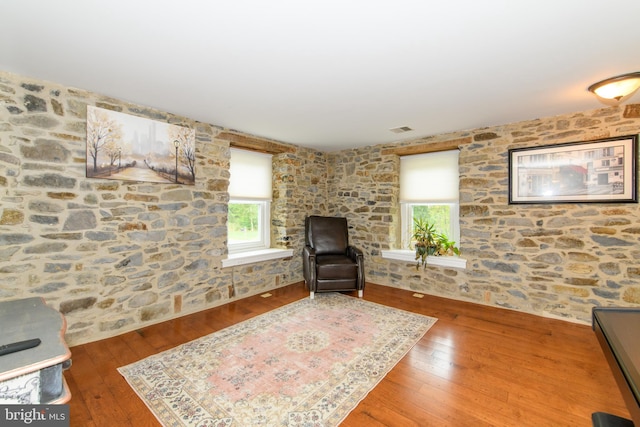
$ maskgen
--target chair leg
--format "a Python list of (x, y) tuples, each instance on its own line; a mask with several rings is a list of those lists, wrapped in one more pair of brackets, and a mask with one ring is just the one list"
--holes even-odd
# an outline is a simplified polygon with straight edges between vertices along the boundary
[(358, 296), (359, 298), (363, 298), (363, 290), (358, 290)]
[(315, 294), (312, 290), (310, 293), (310, 299), (313, 300), (315, 295), (313, 294)]

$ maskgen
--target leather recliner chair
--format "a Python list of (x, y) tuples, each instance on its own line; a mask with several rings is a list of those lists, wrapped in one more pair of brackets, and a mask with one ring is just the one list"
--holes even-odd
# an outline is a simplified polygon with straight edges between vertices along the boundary
[(303, 250), (303, 272), (305, 283), (310, 292), (310, 298), (314, 299), (314, 292), (325, 292), (358, 291), (358, 296), (362, 298), (365, 283), (363, 259), (363, 254), (361, 250), (350, 245), (348, 241), (348, 227), (346, 218), (339, 217), (309, 216), (305, 219), (305, 246)]

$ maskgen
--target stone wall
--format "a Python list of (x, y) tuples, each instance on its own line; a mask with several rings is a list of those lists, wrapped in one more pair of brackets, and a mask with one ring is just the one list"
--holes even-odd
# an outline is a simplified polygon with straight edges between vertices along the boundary
[[(636, 306), (640, 304), (640, 208), (637, 203), (608, 204), (604, 203), (536, 205), (508, 205), (508, 149), (640, 134), (640, 105), (630, 105), (442, 135), (391, 145), (373, 146), (329, 155), (330, 173), (330, 212), (348, 217), (354, 233), (352, 240), (367, 252), (367, 281), (441, 296), (508, 308), (545, 316), (589, 323), (592, 306), (598, 305)], [(466, 141), (460, 145), (460, 176), (461, 252), (468, 261), (466, 270), (432, 266), (417, 271), (414, 264), (382, 259), (380, 251), (384, 249), (407, 249), (398, 247), (399, 238), (398, 183), (399, 158), (395, 153), (399, 147), (421, 146), (425, 144), (442, 145), (451, 140)]]
[[(225, 129), (76, 89), (0, 72), (0, 191), (0, 300), (41, 296), (50, 305), (64, 313), (68, 324), (66, 340), (71, 345), (92, 341), (282, 286), (302, 281), (300, 257), (222, 269), (221, 262), (226, 256), (226, 226), (229, 173), (229, 141), (218, 137)], [(194, 186), (91, 179), (85, 177), (87, 104), (152, 119), (190, 127), (196, 129), (197, 179)], [(302, 253), (304, 216), (308, 213), (325, 213), (327, 161), (321, 153), (295, 146), (288, 153), (274, 156), (273, 246), (293, 249), (295, 254)]]
[(331, 215), (347, 217), (351, 233), (350, 238), (353, 244), (360, 248), (371, 257), (373, 262), (367, 262), (367, 271), (366, 280), (379, 284), (378, 258), (382, 249), (390, 249), (399, 237), (400, 215), (398, 196), (399, 192), (399, 157), (382, 155), (384, 146), (373, 146), (360, 149), (346, 150), (328, 154), (329, 170), (329, 211)]
[[(274, 155), (272, 219), (272, 246), (294, 249), (293, 258), (222, 269), (221, 260), (226, 257), (229, 150), (228, 130), (76, 89), (0, 72), (0, 266), (0, 300), (39, 296), (64, 313), (68, 323), (67, 341), (72, 345), (103, 338), (303, 280), (300, 254), (304, 243), (304, 217), (310, 214), (340, 215), (349, 218), (351, 241), (365, 251), (368, 282), (587, 323), (594, 305), (640, 305), (639, 205), (635, 204), (599, 204), (508, 205), (507, 149), (636, 134), (640, 133), (640, 105), (605, 109), (389, 144), (325, 153), (285, 144), (289, 149)], [(398, 173), (400, 160), (393, 150), (431, 144), (438, 145), (453, 140), (469, 141), (460, 145), (461, 251), (468, 262), (466, 270), (432, 266), (417, 271), (414, 264), (382, 259), (380, 250), (396, 248), (399, 240)], [(197, 141), (197, 180), (194, 186), (85, 179), (87, 104), (195, 128)]]

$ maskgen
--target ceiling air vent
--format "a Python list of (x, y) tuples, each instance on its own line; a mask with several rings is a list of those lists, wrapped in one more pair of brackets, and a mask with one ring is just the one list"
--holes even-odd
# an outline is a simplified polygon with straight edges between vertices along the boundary
[(402, 127), (398, 127), (390, 129), (389, 130), (394, 133), (402, 133), (412, 131), (413, 129), (407, 126), (400, 126)]

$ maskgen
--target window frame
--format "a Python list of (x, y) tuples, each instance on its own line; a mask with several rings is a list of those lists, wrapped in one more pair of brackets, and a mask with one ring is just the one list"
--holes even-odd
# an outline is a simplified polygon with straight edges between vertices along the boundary
[[(237, 147), (230, 147), (230, 161), (229, 165), (230, 181), (228, 190), (229, 198), (227, 205), (227, 251), (230, 256), (249, 252), (263, 251), (271, 248), (271, 204), (273, 192), (273, 154)], [(258, 239), (253, 241), (245, 241), (233, 243), (229, 240), (230, 232), (229, 213), (233, 204), (258, 204)]]
[[(460, 220), (460, 193), (458, 189), (455, 199), (451, 198), (447, 200), (426, 200), (421, 197), (411, 197), (406, 200), (400, 199), (398, 203), (400, 214), (400, 234), (397, 238), (396, 245), (401, 245), (400, 248), (384, 250), (380, 251), (383, 259), (415, 264), (415, 249), (410, 249), (409, 245), (413, 227), (412, 213), (411, 209), (413, 205), (448, 205), (453, 208), (450, 211), (450, 225), (453, 229), (452, 234), (448, 234), (448, 238), (456, 242), (456, 246), (460, 249), (460, 231), (461, 227)], [(467, 260), (459, 256), (455, 255), (453, 256), (429, 256), (427, 263), (431, 266), (438, 266), (448, 268), (466, 269)], [(458, 150), (458, 157), (459, 155), (459, 147), (447, 147), (446, 149), (439, 150), (398, 154), (401, 161), (403, 157), (424, 154), (437, 153), (441, 151), (449, 151)], [(458, 171), (456, 179), (460, 180), (459, 169), (459, 157), (458, 158)], [(399, 196), (402, 197), (402, 188), (399, 188)], [(404, 181), (401, 177), (400, 184)]]
[[(456, 247), (460, 247), (460, 218), (459, 213), (460, 199), (459, 182), (460, 178), (459, 163), (460, 150), (458, 148), (408, 154), (400, 157), (399, 203), (400, 213), (400, 244), (402, 249), (410, 249), (411, 237), (413, 233), (413, 206), (449, 206), (449, 214), (450, 230), (437, 230), (447, 234), (448, 238), (456, 243)], [(426, 179), (431, 183), (444, 179), (457, 180), (454, 188), (444, 186), (433, 190), (429, 187), (424, 187)], [(435, 173), (431, 172), (431, 167), (435, 168)], [(403, 163), (408, 168), (403, 170)]]
[[(231, 243), (229, 237), (227, 243), (228, 254), (234, 254), (252, 251), (256, 251), (270, 248), (270, 239), (271, 235), (270, 218), (271, 200), (247, 199), (235, 198), (229, 200), (228, 205), (237, 204), (258, 204), (258, 221), (259, 239), (255, 241), (236, 243)], [(227, 217), (227, 236), (229, 236), (229, 220)]]

